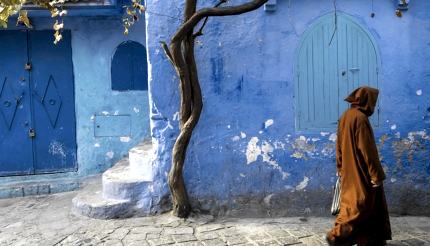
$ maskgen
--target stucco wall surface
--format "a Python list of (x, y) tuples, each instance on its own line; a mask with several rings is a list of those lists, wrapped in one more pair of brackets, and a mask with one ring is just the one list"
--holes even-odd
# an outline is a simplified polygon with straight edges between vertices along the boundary
[[(277, 11), (265, 12), (262, 8), (254, 12), (239, 16), (210, 18), (203, 36), (198, 38), (196, 53), (204, 100), (204, 109), (189, 146), (185, 168), (186, 185), (195, 208), (221, 215), (263, 215), (328, 214), (332, 187), (335, 181), (335, 128), (328, 131), (297, 131), (295, 127), (295, 103), (294, 96), (296, 55), (302, 35), (317, 18), (334, 11), (332, 3), (314, 0), (290, 1), (277, 1)], [(372, 7), (370, 2), (343, 0), (337, 1), (337, 10), (353, 17), (360, 25), (371, 33), (379, 50), (381, 65), (379, 73), (380, 105), (380, 126), (374, 129), (383, 166), (387, 174), (385, 186), (391, 212), (429, 215), (430, 191), (430, 67), (427, 62), (430, 55), (430, 2), (423, 0), (412, 1), (409, 10), (399, 19), (395, 14), (394, 1), (374, 1), (375, 18), (371, 18)], [(154, 163), (155, 194), (162, 204), (168, 193), (167, 180), (172, 146), (178, 133), (178, 114), (179, 108), (178, 79), (160, 47), (159, 42), (169, 40), (181, 21), (182, 0), (166, 1), (148, 0), (146, 20), (150, 68), (150, 99), (151, 131), (157, 159)], [(211, 1), (203, 3), (210, 6), (216, 2)]]
[[(77, 155), (77, 172), (42, 175), (7, 177), (1, 177), (0, 182), (4, 184), (45, 181), (49, 183), (59, 179), (60, 191), (76, 188), (76, 182), (69, 181), (74, 184), (69, 185), (65, 180), (71, 180), (102, 172), (127, 155), (129, 149), (142, 141), (145, 137), (149, 137), (149, 118), (148, 91), (111, 91), (111, 60), (117, 46), (127, 40), (136, 41), (146, 46), (145, 27), (145, 21), (138, 22), (130, 31), (128, 36), (124, 35), (120, 16), (113, 17), (66, 17), (64, 21), (65, 29), (70, 29), (72, 37), (72, 54), (74, 78), (75, 100)], [(125, 128), (130, 127), (130, 134), (122, 136), (107, 137), (96, 137), (95, 132), (95, 121), (97, 116), (129, 116), (131, 126), (118, 126)], [(50, 18), (33, 18), (32, 22), (36, 30), (51, 29), (54, 21)]]

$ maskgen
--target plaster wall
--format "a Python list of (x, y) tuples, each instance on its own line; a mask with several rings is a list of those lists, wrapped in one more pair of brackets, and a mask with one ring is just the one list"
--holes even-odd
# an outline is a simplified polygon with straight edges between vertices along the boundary
[[(76, 135), (77, 147), (77, 172), (72, 172), (42, 175), (0, 177), (0, 184), (8, 185), (13, 184), (15, 188), (21, 184), (35, 182), (43, 182), (56, 185), (46, 188), (52, 192), (68, 190), (78, 187), (82, 177), (102, 172), (127, 155), (130, 148), (143, 141), (144, 137), (149, 137), (149, 118), (148, 91), (111, 91), (111, 59), (117, 46), (124, 41), (129, 40), (136, 41), (146, 46), (145, 21), (138, 22), (130, 31), (128, 36), (123, 35), (123, 29), (120, 15), (111, 17), (69, 17), (64, 20), (65, 28), (71, 30), (72, 40), (72, 53), (75, 93)], [(130, 117), (130, 134), (122, 136), (108, 137), (95, 137), (95, 120), (96, 116), (115, 116), (117, 115), (125, 115)], [(32, 18), (35, 29), (52, 29), (53, 20), (49, 18)], [(13, 196), (20, 195), (23, 191), (17, 189), (15, 193), (8, 188), (0, 189), (0, 196)], [(33, 193), (37, 193), (43, 188), (38, 187)], [(114, 127), (128, 127), (112, 125)]]
[[(220, 215), (275, 215), (328, 214), (332, 188), (335, 181), (335, 151), (336, 129), (321, 131), (297, 131), (295, 125), (295, 102), (294, 98), (296, 54), (302, 35), (316, 19), (333, 11), (332, 3), (314, 0), (297, 1), (277, 1), (276, 12), (265, 12), (263, 8), (240, 16), (210, 18), (203, 36), (198, 39), (196, 54), (204, 100), (204, 109), (189, 146), (185, 168), (185, 180), (194, 208)], [(379, 73), (380, 105), (380, 125), (374, 129), (382, 163), (387, 175), (385, 184), (389, 205), (392, 212), (406, 214), (430, 214), (428, 206), (430, 202), (430, 67), (427, 60), (430, 56), (430, 2), (423, 0), (411, 1), (409, 10), (400, 18), (395, 15), (395, 1), (374, 1), (373, 10), (371, 4), (363, 1), (342, 0), (337, 2), (337, 9), (353, 17), (360, 25), (371, 33), (379, 50), (381, 65)], [(179, 108), (178, 79), (160, 47), (159, 41), (168, 41), (180, 24), (182, 0), (167, 1), (148, 0), (147, 5), (148, 10), (146, 16), (149, 59), (151, 133), (157, 158), (154, 162), (155, 197), (162, 206), (168, 199), (167, 173), (170, 167), (170, 155), (178, 130), (178, 114)], [(374, 11), (375, 17), (369, 15)]]

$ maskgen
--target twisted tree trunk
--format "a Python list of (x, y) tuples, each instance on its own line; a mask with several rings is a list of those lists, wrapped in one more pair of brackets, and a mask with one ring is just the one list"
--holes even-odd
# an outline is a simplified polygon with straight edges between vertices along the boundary
[[(172, 165), (169, 174), (169, 187), (171, 192), (173, 205), (173, 215), (183, 218), (188, 217), (191, 209), (183, 177), (183, 169), (186, 156), (186, 151), (194, 129), (199, 119), (203, 106), (202, 97), (197, 68), (195, 60), (194, 47), (196, 37), (203, 35), (203, 29), (207, 22), (209, 16), (215, 16), (237, 15), (254, 10), (258, 8), (269, 0), (254, 0), (244, 4), (233, 6), (219, 7), (228, 0), (220, 0), (218, 4), (211, 8), (206, 8), (196, 11), (197, 0), (186, 0), (184, 11), (184, 21), (172, 38), (169, 46), (162, 42), (162, 47), (175, 69), (179, 77), (181, 101), (180, 106), (180, 133), (176, 140), (172, 153)], [(194, 34), (194, 29), (202, 19), (205, 19), (199, 30)]]

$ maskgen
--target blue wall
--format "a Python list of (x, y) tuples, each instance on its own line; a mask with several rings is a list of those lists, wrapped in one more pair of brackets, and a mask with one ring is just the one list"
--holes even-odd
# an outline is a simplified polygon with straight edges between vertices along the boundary
[[(145, 137), (149, 137), (149, 122), (148, 91), (111, 91), (111, 59), (117, 46), (127, 40), (133, 40), (146, 46), (145, 21), (138, 22), (131, 30), (128, 36), (123, 35), (123, 28), (120, 16), (114, 17), (69, 17), (64, 20), (65, 28), (71, 30), (75, 96), (75, 105), (77, 136), (77, 163), (78, 171), (65, 173), (43, 175), (8, 177), (0, 177), (0, 183), (4, 184), (40, 181), (52, 182), (57, 179), (60, 183), (59, 191), (70, 189), (64, 180), (74, 179), (101, 172), (110, 167), (117, 161), (127, 155), (129, 149), (142, 141)], [(97, 137), (95, 131), (95, 121), (97, 116), (113, 116), (106, 122), (108, 129), (121, 129), (130, 127), (130, 134), (111, 137)], [(32, 18), (35, 29), (52, 29), (53, 20), (49, 18)], [(117, 126), (111, 119), (115, 119), (116, 115), (127, 116), (126, 125)], [(12, 23), (10, 28), (14, 28)]]
[[(316, 19), (333, 11), (332, 3), (313, 0), (298, 1), (278, 1), (276, 12), (266, 12), (262, 9), (240, 16), (211, 18), (196, 48), (197, 59), (204, 99), (204, 109), (189, 147), (185, 168), (186, 184), (195, 207), (220, 214), (301, 214), (305, 213), (326, 214), (331, 197), (331, 188), (335, 180), (335, 129), (320, 131), (297, 131), (295, 127), (295, 102), (294, 97), (296, 56), (302, 35)], [(338, 10), (353, 17), (358, 23), (372, 34), (379, 50), (382, 66), (379, 72), (380, 104), (380, 126), (374, 130), (383, 165), (387, 174), (386, 189), (391, 210), (398, 213), (429, 214), (430, 189), (430, 68), (427, 64), (430, 53), (430, 2), (423, 0), (412, 1), (409, 9), (402, 18), (396, 17), (394, 1), (374, 1), (375, 18), (370, 18), (371, 4), (360, 1), (343, 0), (337, 2)], [(178, 113), (179, 109), (178, 80), (173, 69), (160, 49), (159, 41), (168, 41), (180, 23), (178, 17), (184, 1), (175, 0), (161, 3), (157, 1), (147, 1), (147, 32), (150, 68), (150, 85), (151, 131), (158, 158), (154, 163), (156, 195), (162, 200), (168, 196), (167, 173), (170, 167), (170, 153), (178, 131)]]

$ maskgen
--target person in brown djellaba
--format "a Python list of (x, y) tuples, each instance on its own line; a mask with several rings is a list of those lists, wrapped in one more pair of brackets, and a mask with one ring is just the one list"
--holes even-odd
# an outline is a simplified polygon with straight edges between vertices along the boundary
[(334, 226), (327, 234), (326, 238), (329, 245), (349, 245), (358, 244), (358, 246), (375, 246), (386, 245), (386, 240), (391, 240), (391, 230), (386, 201), (382, 182), (386, 177), (380, 162), (372, 128), (368, 118), (374, 113), (379, 91), (370, 87), (360, 87), (352, 92), (345, 100), (351, 104), (350, 108), (344, 112), (339, 121), (338, 130), (338, 135), (336, 143), (336, 164), (338, 173), (341, 177), (340, 210), (336, 218)]

